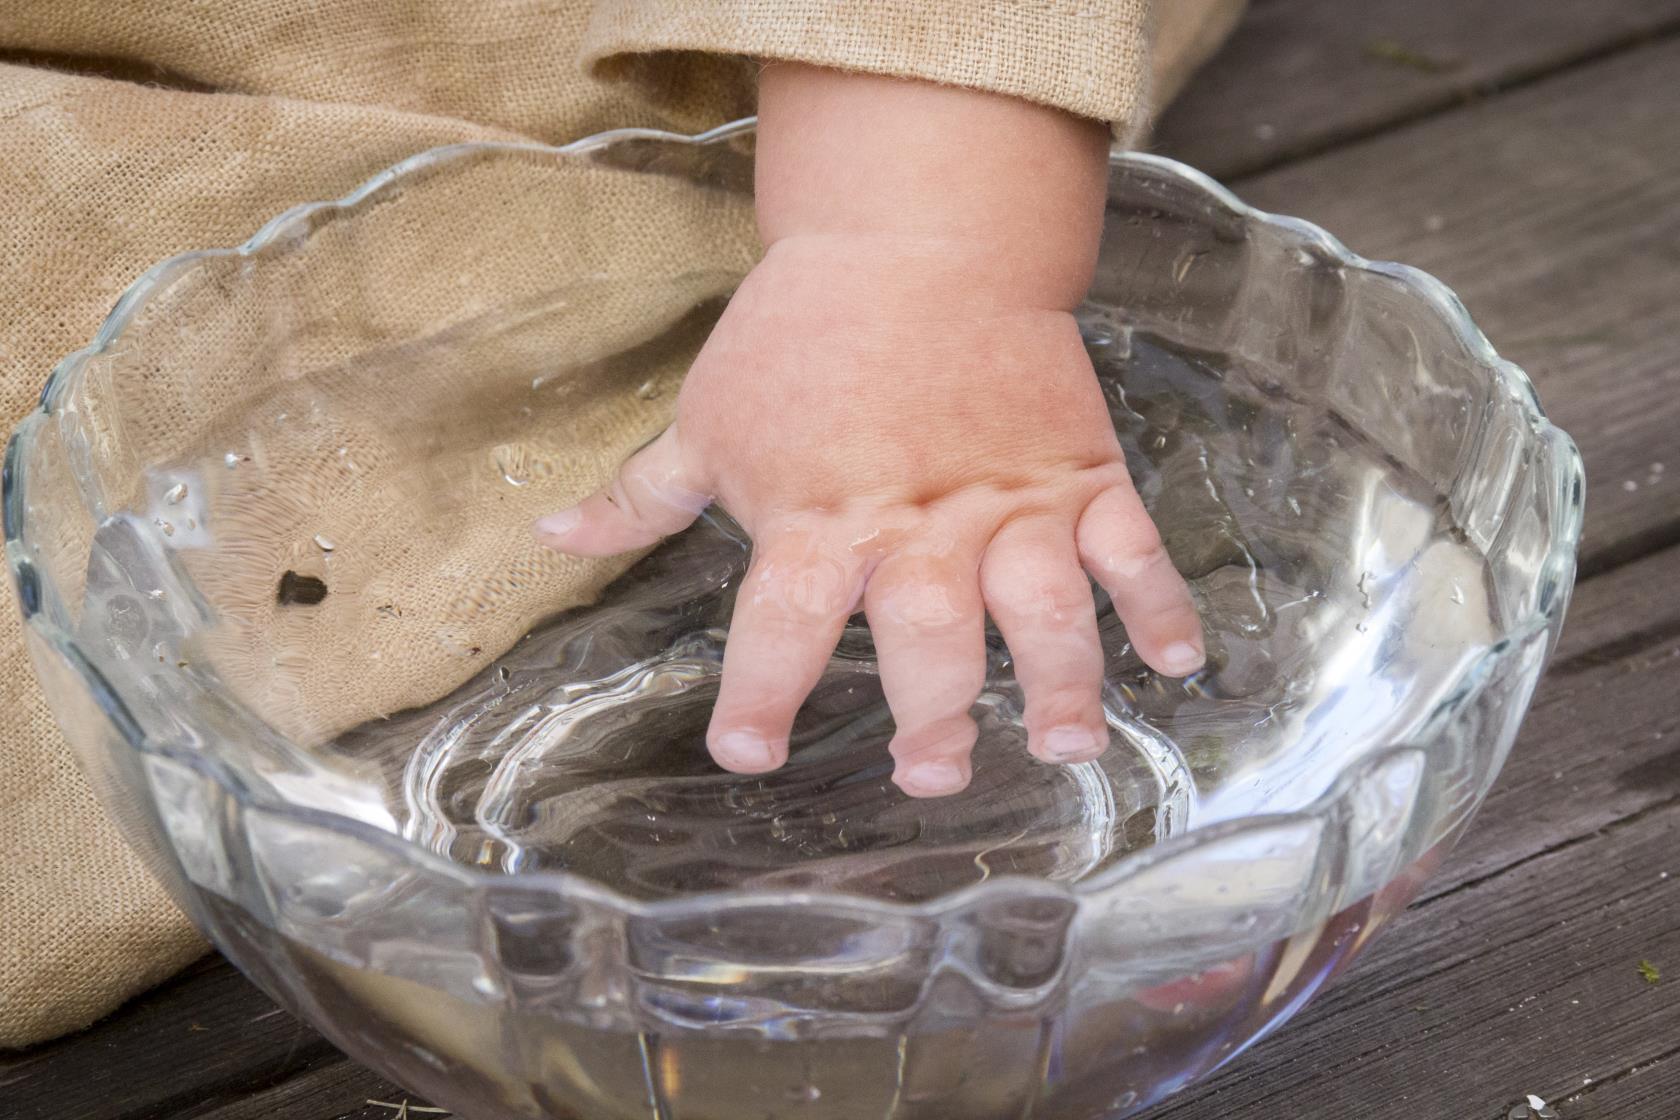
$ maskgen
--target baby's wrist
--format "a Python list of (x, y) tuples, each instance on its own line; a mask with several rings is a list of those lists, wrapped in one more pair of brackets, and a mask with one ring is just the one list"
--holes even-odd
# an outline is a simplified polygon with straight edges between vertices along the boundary
[(896, 231), (818, 231), (788, 231), (766, 246), (765, 266), (773, 271), (780, 289), (789, 284), (811, 284), (811, 296), (833, 307), (866, 308), (875, 318), (925, 321), (956, 315), (1069, 310), (1081, 299), (1090, 279), (1081, 262), (1060, 260), (1042, 254), (1010, 253), (1007, 245), (994, 238), (959, 234), (908, 234)]
[(761, 235), (769, 251), (784, 242), (799, 244), (801, 254), (825, 245), (842, 257), (873, 248), (883, 269), (899, 268), (941, 279), (948, 275), (980, 296), (1042, 307), (1072, 308), (1083, 296), (1095, 264), (1107, 181), (1107, 132), (1101, 125), (1014, 98), (892, 78), (844, 73), (799, 65), (768, 66), (761, 82), (758, 163), (758, 212)]

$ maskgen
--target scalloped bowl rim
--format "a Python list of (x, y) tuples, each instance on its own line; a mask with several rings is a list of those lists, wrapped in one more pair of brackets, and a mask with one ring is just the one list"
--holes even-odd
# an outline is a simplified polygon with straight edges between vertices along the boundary
[[(570, 157), (623, 141), (646, 140), (695, 146), (719, 143), (753, 132), (757, 118), (747, 117), (693, 135), (648, 128), (609, 129), (560, 146), (514, 141), (477, 141), (434, 147), (400, 160), (336, 199), (298, 204), (273, 217), (239, 246), (186, 251), (153, 264), (124, 291), (90, 343), (58, 362), (43, 388), (38, 406), (18, 426), (5, 450), (4, 525), (8, 565), (26, 623), (72, 667), (131, 750), (181, 764), (223, 787), (249, 809), (339, 833), (409, 862), (424, 874), (444, 876), (468, 887), (508, 886), (546, 890), (609, 907), (627, 916), (669, 920), (717, 910), (770, 906), (824, 907), (897, 920), (928, 919), (1010, 898), (1047, 896), (1072, 901), (1109, 890), (1164, 860), (1229, 836), (1286, 824), (1321, 824), (1360, 776), (1420, 747), (1400, 743), (1368, 750), (1349, 763), (1320, 796), (1297, 810), (1246, 816), (1198, 828), (1125, 856), (1095, 877), (1068, 883), (1005, 875), (909, 903), (833, 891), (732, 888), (651, 900), (633, 898), (600, 881), (563, 870), (491, 872), (458, 864), (406, 838), (345, 814), (295, 804), (248, 783), (219, 758), (146, 736), (107, 677), (82, 653), (72, 637), (31, 607), (24, 586), (40, 579), (24, 552), (20, 511), (28, 480), (15, 471), (19, 449), (52, 414), (53, 404), (69, 379), (116, 340), (146, 301), (199, 261), (257, 254), (307, 217), (323, 210), (347, 210), (410, 172), (480, 153), (512, 151)], [(1527, 615), (1462, 672), (1448, 698), (1474, 688), (1513, 647), (1522, 647), (1547, 628), (1566, 604), (1581, 530), (1583, 470), (1574, 441), (1546, 418), (1528, 374), (1497, 353), (1453, 292), (1442, 281), (1412, 266), (1363, 258), (1315, 223), (1253, 208), (1208, 175), (1170, 158), (1115, 148), (1109, 160), (1152, 168), (1192, 186), (1235, 217), (1287, 231), (1349, 271), (1381, 274), (1406, 286), (1449, 327), (1469, 355), (1520, 403), (1524, 420), (1554, 464), (1552, 482), (1562, 516), (1538, 571), (1559, 578), (1563, 591)]]

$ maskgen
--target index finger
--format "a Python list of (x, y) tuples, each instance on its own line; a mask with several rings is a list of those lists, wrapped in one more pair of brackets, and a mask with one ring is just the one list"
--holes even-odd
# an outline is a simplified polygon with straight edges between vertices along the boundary
[(721, 684), (706, 741), (714, 758), (725, 769), (747, 774), (776, 769), (787, 759), (789, 737), (796, 713), (825, 670), (847, 620), (859, 603), (864, 576), (864, 561), (844, 548), (831, 548), (809, 537), (772, 539), (759, 549), (740, 588), (726, 645)]

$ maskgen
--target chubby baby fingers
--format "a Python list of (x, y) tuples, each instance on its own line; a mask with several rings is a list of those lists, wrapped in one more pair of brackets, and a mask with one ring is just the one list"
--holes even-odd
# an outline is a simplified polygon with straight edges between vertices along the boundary
[(972, 559), (935, 561), (896, 554), (883, 560), (870, 577), (864, 600), (877, 655), (882, 686), (897, 727), (890, 748), (896, 762), (893, 781), (910, 796), (931, 797), (953, 794), (966, 787), (971, 777), (970, 756), (978, 731), (969, 713), (983, 687), (985, 675), (984, 608), (979, 591), (977, 565)]
[(1181, 677), (1200, 669), (1206, 660), (1202, 626), (1186, 582), (1177, 571), (1135, 489), (1128, 485), (1105, 488), (1088, 504), (1076, 528), (1079, 553), (1085, 567), (1110, 596), (1132, 644), (1146, 664), (1165, 675)]
[(801, 536), (761, 541), (755, 547), (754, 560), (739, 590), (726, 646), (720, 688), (707, 737), (708, 747), (720, 767), (740, 773), (757, 773), (775, 769), (786, 761), (789, 737), (796, 714), (821, 675), (862, 592), (864, 562), (843, 548), (832, 548)]
[(1041, 516), (1013, 520), (1002, 527), (992, 540), (981, 566), (981, 588), (988, 608), (1009, 648), (1025, 696), (1029, 751), (1048, 762), (1086, 762), (1101, 753), (1108, 745), (1108, 729), (1101, 702), (1103, 659), (1090, 584), (1080, 567), (1069, 525), (1059, 517)]

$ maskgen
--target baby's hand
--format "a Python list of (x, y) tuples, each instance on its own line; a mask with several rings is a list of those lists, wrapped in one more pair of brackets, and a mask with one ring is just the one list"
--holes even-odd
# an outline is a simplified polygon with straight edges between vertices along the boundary
[(720, 501), (754, 538), (754, 559), (739, 593), (708, 741), (716, 761), (734, 772), (763, 772), (783, 764), (794, 715), (824, 669), (848, 616), (862, 605), (874, 636), (884, 691), (896, 719), (894, 780), (912, 796), (948, 795), (966, 786), (976, 727), (968, 713), (984, 684), (984, 616), (989, 611), (1008, 645), (1026, 695), (1030, 751), (1047, 762), (1089, 761), (1106, 747), (1109, 734), (1100, 701), (1103, 661), (1087, 571), (1111, 594), (1138, 654), (1158, 671), (1182, 676), (1203, 664), (1201, 629), (1190, 598), (1134, 490), (1071, 311), (1089, 281), (1101, 219), (1107, 136), (1091, 124), (1007, 98), (795, 66), (771, 66), (761, 86), (758, 213), (768, 252), (740, 287), (685, 380), (672, 428), (630, 460), (609, 489), (537, 525), (543, 542), (572, 554), (607, 555), (643, 548), (689, 524), (710, 501)]

